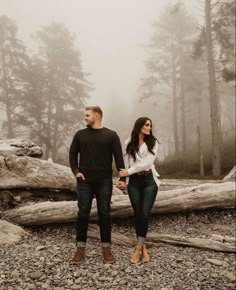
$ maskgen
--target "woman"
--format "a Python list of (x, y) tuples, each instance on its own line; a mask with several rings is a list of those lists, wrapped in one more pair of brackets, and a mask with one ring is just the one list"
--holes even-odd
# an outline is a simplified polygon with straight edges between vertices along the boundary
[(148, 118), (142, 117), (137, 119), (132, 130), (131, 137), (126, 143), (127, 147), (126, 148), (125, 163), (127, 169), (121, 169), (119, 173), (120, 177), (129, 176), (128, 191), (129, 197), (134, 211), (135, 223), (135, 227), (137, 239), (137, 244), (131, 259), (131, 263), (138, 263), (142, 256), (142, 262), (149, 262), (150, 258), (145, 245), (145, 240), (148, 229), (150, 213), (156, 198), (159, 185), (160, 186), (159, 175), (155, 169), (154, 162), (157, 156), (158, 142), (152, 133), (152, 121)]

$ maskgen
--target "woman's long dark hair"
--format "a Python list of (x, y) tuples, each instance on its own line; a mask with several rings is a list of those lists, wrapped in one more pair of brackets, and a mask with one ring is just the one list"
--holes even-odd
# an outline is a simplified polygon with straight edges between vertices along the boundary
[[(139, 134), (142, 128), (148, 120), (151, 122), (151, 126), (152, 125), (152, 121), (149, 118), (145, 117), (139, 117), (135, 122), (133, 129), (131, 133), (131, 138), (128, 144), (127, 143), (126, 152), (127, 154), (131, 155), (135, 162), (136, 158), (135, 154), (138, 153), (139, 153)], [(146, 144), (148, 148), (148, 151), (152, 153), (154, 156), (153, 148), (157, 140), (153, 135), (151, 129), (150, 134), (151, 135), (145, 135), (144, 137), (144, 141)]]

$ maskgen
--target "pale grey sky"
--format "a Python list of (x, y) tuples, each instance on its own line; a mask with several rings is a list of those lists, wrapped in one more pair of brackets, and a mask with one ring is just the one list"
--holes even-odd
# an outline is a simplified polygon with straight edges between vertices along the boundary
[(160, 13), (165, 5), (170, 2), (175, 3), (176, 1), (168, 0), (69, 0), (0, 0), (0, 14), (4, 14), (13, 19), (17, 24), (19, 28), (19, 36), (29, 47), (33, 49), (33, 41), (30, 36), (43, 25), (49, 25), (52, 21), (63, 22), (76, 36), (76, 43), (81, 53), (83, 68), (85, 72), (91, 73), (90, 80), (94, 83), (95, 89), (92, 93), (92, 98), (87, 102), (90, 104), (96, 104), (100, 105), (104, 108), (111, 105), (109, 99), (111, 96), (115, 96), (123, 101), (127, 101), (126, 105), (132, 104), (132, 100), (136, 95), (140, 80), (145, 74), (145, 68), (144, 63), (147, 54), (143, 45), (148, 44), (152, 33), (152, 23), (157, 20)]

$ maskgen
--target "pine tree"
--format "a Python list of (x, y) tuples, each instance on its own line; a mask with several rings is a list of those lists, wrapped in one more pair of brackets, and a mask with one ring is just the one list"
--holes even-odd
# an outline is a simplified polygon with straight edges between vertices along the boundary
[(44, 101), (46, 105), (45, 115), (46, 114), (44, 125), (45, 125), (45, 134), (44, 139), (47, 140), (46, 149), (46, 159), (50, 156), (54, 159), (56, 158), (58, 150), (61, 146), (66, 145), (65, 141), (75, 126), (78, 127), (80, 122), (82, 121), (86, 98), (91, 87), (86, 78), (86, 76), (83, 72), (79, 53), (75, 46), (74, 38), (69, 31), (64, 25), (57, 23), (53, 23), (49, 26), (43, 27), (37, 34), (38, 39), (40, 46), (38, 58), (42, 61), (46, 80), (44, 91)]
[(26, 80), (23, 73), (26, 68), (28, 64), (28, 58), (25, 47), (21, 41), (17, 37), (17, 27), (12, 20), (5, 16), (1, 16), (0, 19), (0, 93), (0, 101), (2, 108), (6, 113), (6, 122), (3, 122), (3, 131), (6, 131), (7, 138), (14, 138), (21, 129), (24, 124), (24, 121), (20, 119), (18, 114), (20, 110), (21, 100), (25, 93), (27, 84)]

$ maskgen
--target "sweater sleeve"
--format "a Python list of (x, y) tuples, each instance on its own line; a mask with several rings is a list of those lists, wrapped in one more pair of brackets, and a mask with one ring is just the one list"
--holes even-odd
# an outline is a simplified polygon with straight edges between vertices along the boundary
[(130, 138), (126, 140), (124, 144), (124, 153), (125, 151), (124, 156), (124, 160), (125, 168), (128, 169), (129, 167), (129, 162), (130, 164), (129, 160), (129, 156), (126, 152), (127, 145), (128, 145)]
[[(120, 169), (124, 169), (125, 167), (124, 161), (123, 157), (122, 148), (119, 136), (115, 133), (112, 145), (112, 150), (114, 157), (117, 170), (120, 171)], [(126, 181), (126, 177), (121, 177), (120, 180), (125, 182)]]
[(157, 156), (158, 144), (157, 140), (156, 143), (153, 149), (154, 154), (148, 151), (148, 155), (146, 157), (139, 160), (136, 160), (134, 164), (128, 169), (128, 175), (131, 175), (137, 173), (141, 171), (147, 170), (152, 167), (153, 164)]
[(69, 152), (69, 160), (71, 169), (74, 175), (75, 175), (79, 172), (78, 163), (78, 155), (80, 151), (79, 140), (79, 133), (77, 132), (74, 136), (74, 137), (71, 144)]

